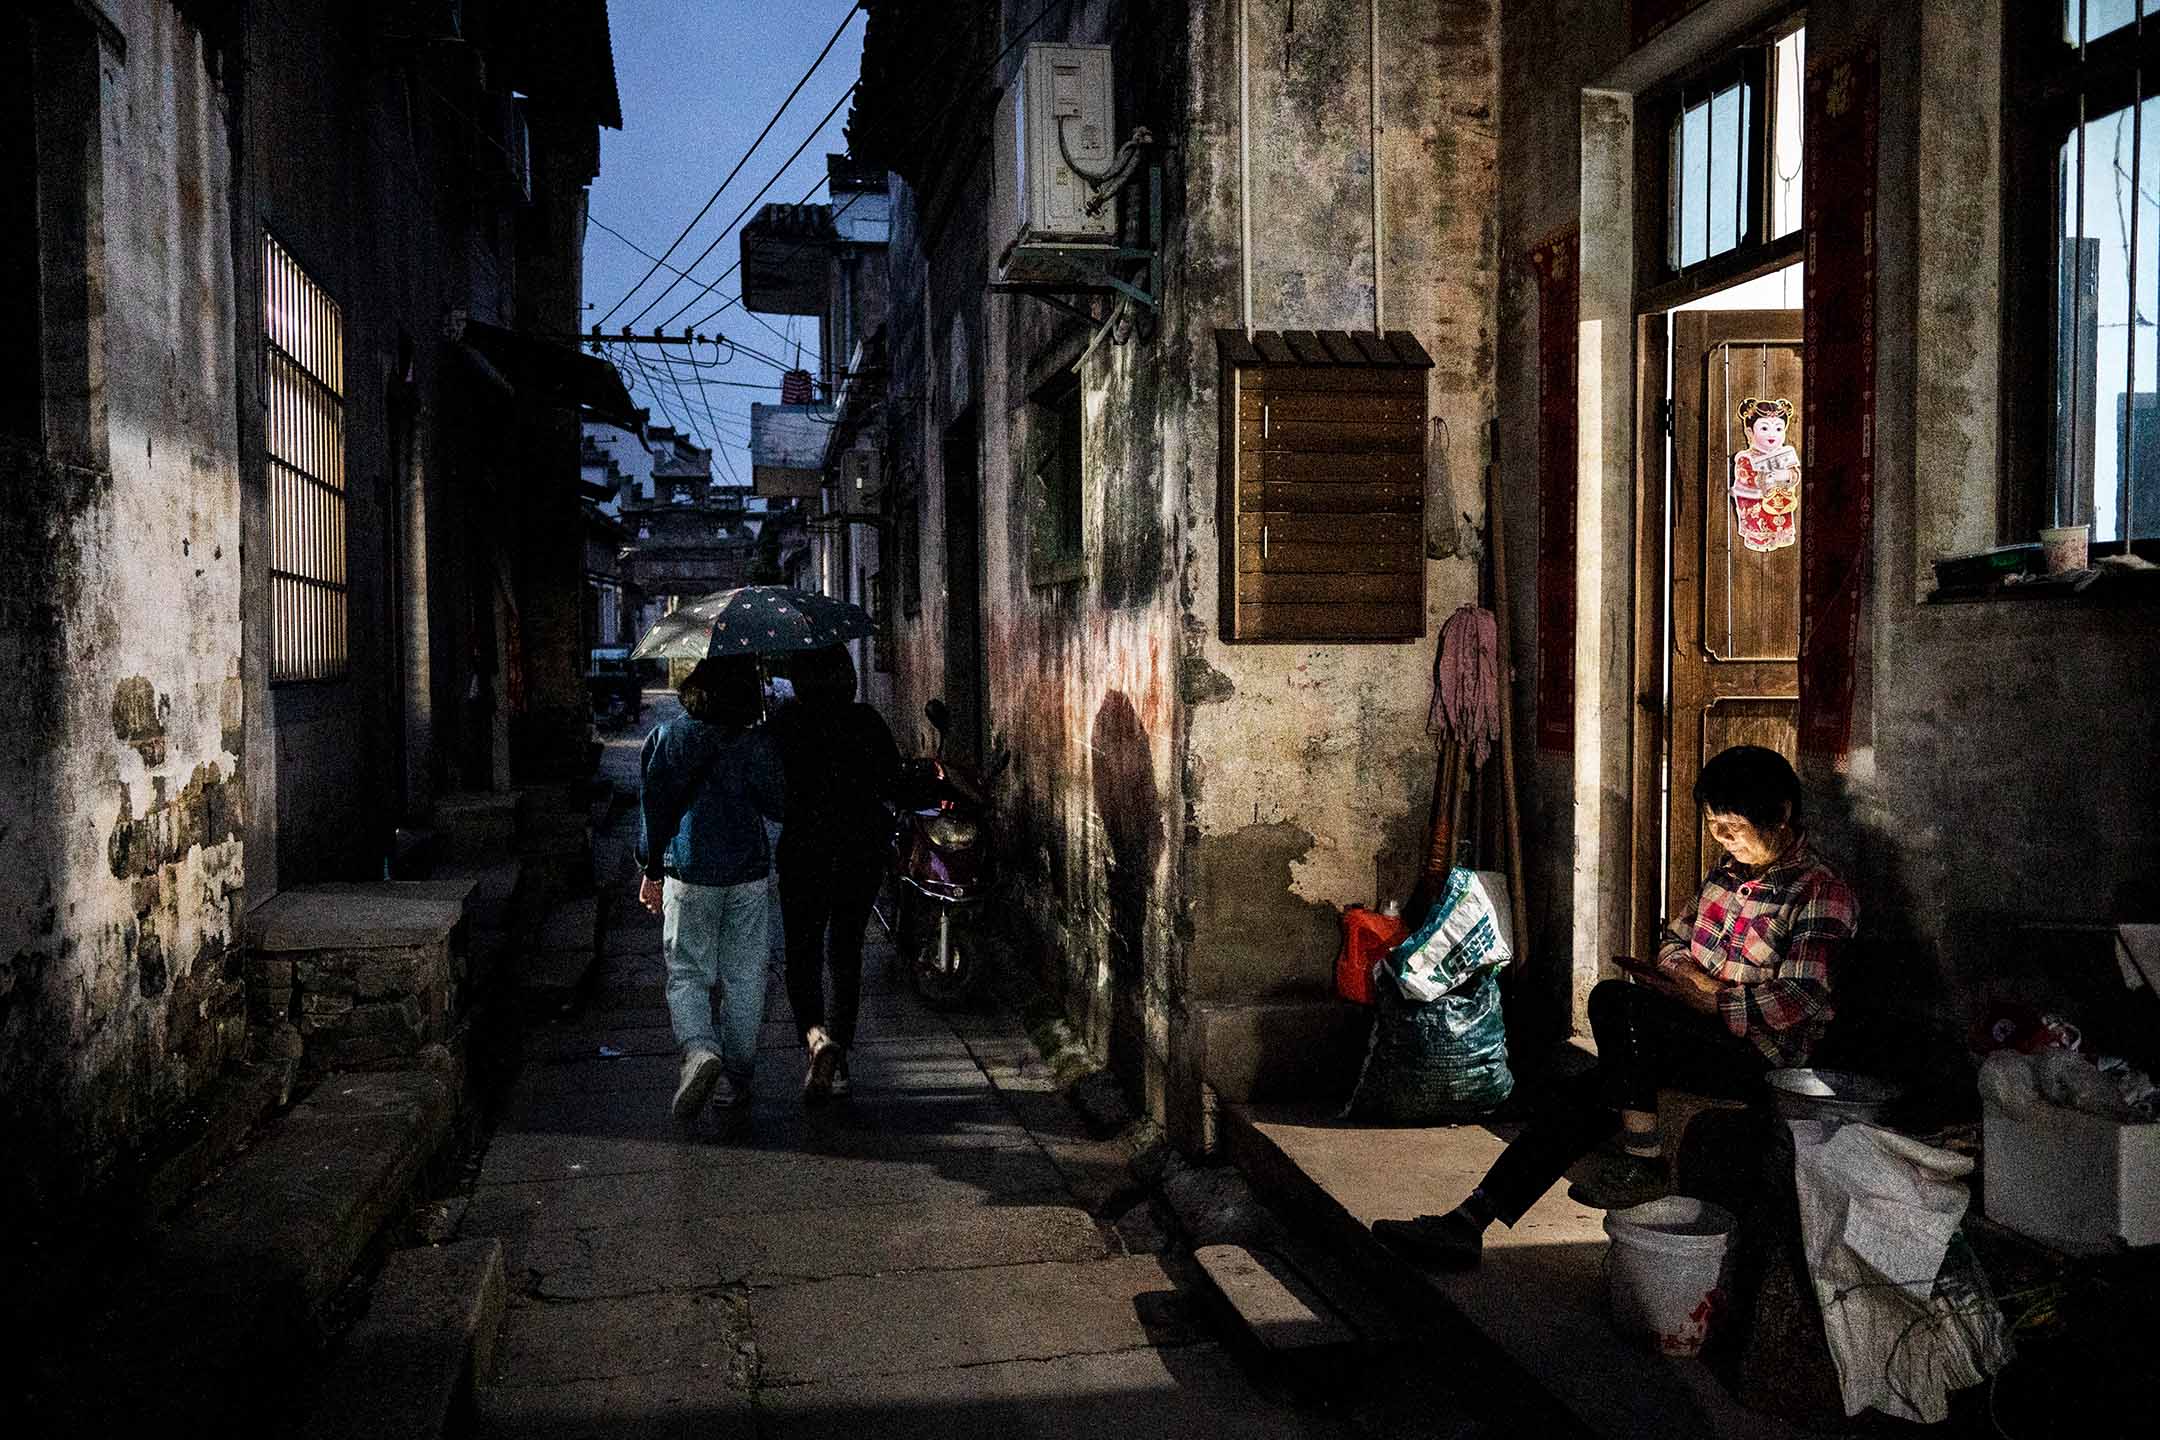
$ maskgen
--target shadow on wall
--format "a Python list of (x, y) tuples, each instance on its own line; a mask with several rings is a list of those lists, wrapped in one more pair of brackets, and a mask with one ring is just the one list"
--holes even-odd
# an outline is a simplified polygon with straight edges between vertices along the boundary
[(1116, 989), (1111, 1040), (1111, 1067), (1121, 1075), (1137, 1074), (1144, 1050), (1143, 992), (1147, 918), (1153, 877), (1165, 843), (1165, 823), (1153, 766), (1150, 739), (1128, 695), (1111, 690), (1098, 710), (1091, 735), (1093, 786), (1096, 807), (1110, 852), (1107, 865), (1108, 960)]

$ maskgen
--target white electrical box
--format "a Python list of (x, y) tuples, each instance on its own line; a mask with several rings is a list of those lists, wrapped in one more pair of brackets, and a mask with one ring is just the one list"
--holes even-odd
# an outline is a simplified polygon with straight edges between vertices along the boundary
[(1116, 154), (1110, 46), (1036, 44), (1026, 47), (1016, 78), (1001, 98), (997, 142), (998, 171), (993, 240), (997, 253), (1009, 263), (1016, 248), (1031, 244), (1114, 243), (1118, 232), (1115, 200), (1089, 214), (1090, 182), (1074, 169), (1099, 175), (1110, 170)]

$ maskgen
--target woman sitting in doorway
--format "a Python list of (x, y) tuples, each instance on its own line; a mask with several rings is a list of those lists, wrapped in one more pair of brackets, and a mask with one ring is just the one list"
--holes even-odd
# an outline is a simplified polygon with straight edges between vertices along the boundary
[(1745, 1101), (1760, 1098), (1770, 1069), (1803, 1066), (1833, 1015), (1832, 984), (1842, 950), (1854, 933), (1858, 911), (1851, 889), (1806, 843), (1800, 783), (1784, 757), (1764, 747), (1739, 745), (1705, 764), (1693, 791), (1726, 858), (1707, 876), (1693, 904), (1667, 928), (1654, 965), (1619, 962), (1630, 978), (1599, 983), (1590, 994), (1589, 1014), (1600, 1063), (1563, 1084), (1553, 1106), (1504, 1151), (1469, 1197), (1448, 1214), (1374, 1222), (1374, 1236), (1405, 1257), (1454, 1268), (1477, 1264), (1485, 1229), (1496, 1219), (1512, 1226), (1574, 1162), (1619, 1130), (1624, 1147), (1585, 1201), (1615, 1209), (1666, 1193), (1654, 1112), (1660, 1085)]

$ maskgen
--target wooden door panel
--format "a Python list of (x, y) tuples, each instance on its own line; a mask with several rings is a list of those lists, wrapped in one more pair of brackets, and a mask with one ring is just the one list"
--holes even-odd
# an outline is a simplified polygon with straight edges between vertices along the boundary
[[(1691, 794), (1704, 761), (1733, 744), (1760, 743), (1792, 756), (1797, 708), (1798, 546), (1765, 553), (1747, 550), (1739, 539), (1730, 489), (1732, 455), (1746, 444), (1736, 411), (1745, 396), (1789, 398), (1797, 417), (1804, 403), (1801, 352), (1802, 316), (1798, 311), (1686, 311), (1671, 315), (1672, 400), (1670, 706), (1668, 732), (1669, 817), (1666, 827), (1666, 915), (1686, 906), (1717, 856)], [(1807, 454), (1800, 454), (1802, 515), (1806, 508)]]
[[(1776, 750), (1791, 762), (1797, 755), (1797, 697), (1759, 697), (1737, 696), (1712, 698), (1702, 713), (1700, 748), (1694, 759), (1696, 772), (1708, 758), (1736, 745), (1757, 745)], [(1709, 837), (1706, 817), (1697, 816), (1697, 841), (1698, 865), (1689, 884), (1691, 894), (1716, 858), (1715, 846)]]
[[(1705, 655), (1714, 660), (1763, 659), (1797, 661), (1799, 573), (1797, 544), (1766, 552), (1751, 551), (1741, 544), (1735, 510), (1729, 498), (1730, 457), (1748, 443), (1736, 413), (1744, 397), (1787, 397), (1794, 405), (1794, 444), (1804, 403), (1799, 340), (1769, 339), (1726, 339), (1713, 345), (1704, 358), (1704, 430), (1708, 441), (1699, 471), (1704, 524), (1699, 637)], [(1805, 522), (1804, 504), (1796, 520)]]

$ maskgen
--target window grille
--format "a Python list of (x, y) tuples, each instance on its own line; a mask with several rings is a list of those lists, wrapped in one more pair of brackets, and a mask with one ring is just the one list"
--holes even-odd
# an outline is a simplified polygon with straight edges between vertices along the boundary
[(342, 325), (341, 310), (272, 237), (264, 237), (264, 298), (266, 346), (265, 437), (271, 520), (272, 681), (305, 681), (341, 678), (349, 666), (347, 544)]

